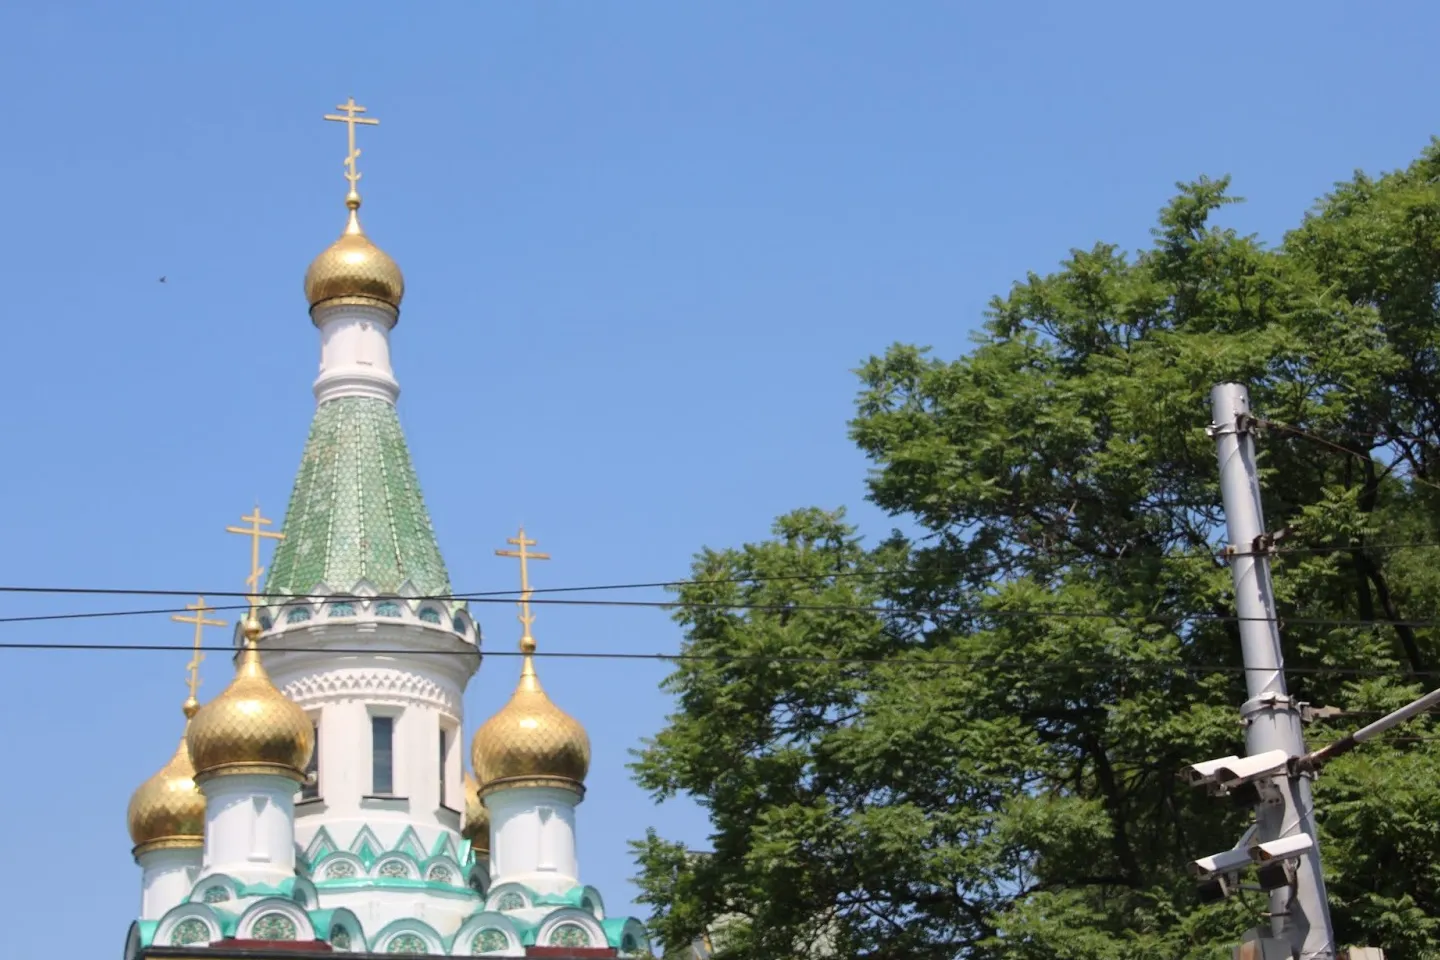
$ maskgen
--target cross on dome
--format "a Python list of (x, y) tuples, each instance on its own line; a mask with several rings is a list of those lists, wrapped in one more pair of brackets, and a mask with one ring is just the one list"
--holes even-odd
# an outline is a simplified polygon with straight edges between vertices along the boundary
[(517, 547), (516, 550), (497, 549), (494, 553), (498, 556), (519, 559), (521, 586), (519, 604), (521, 611), (518, 618), (524, 628), (520, 643), (521, 651), (528, 654), (534, 652), (537, 645), (530, 631), (535, 616), (531, 613), (530, 600), (533, 592), (530, 586), (528, 575), (528, 560), (547, 560), (552, 559), (548, 553), (528, 551), (529, 547), (537, 545), (537, 540), (527, 538), (522, 524), (516, 537), (508, 538), (506, 542)]
[(285, 536), (284, 532), (263, 530), (262, 526), (268, 526), (274, 522), (262, 516), (257, 503), (251, 515), (242, 515), (241, 520), (250, 523), (250, 527), (229, 526), (225, 528), (227, 533), (247, 536), (251, 538), (251, 570), (246, 582), (249, 592), (247, 599), (252, 609), (259, 605), (260, 599), (258, 595), (264, 567), (259, 564), (260, 540), (265, 539), (283, 540)]
[(204, 596), (198, 596), (196, 603), (186, 605), (186, 609), (195, 612), (192, 616), (177, 614), (172, 615), (172, 621), (194, 624), (193, 656), (187, 665), (187, 678), (189, 694), (184, 706), (186, 716), (190, 718), (199, 707), (197, 693), (200, 681), (199, 668), (204, 656), (202, 648), (204, 626), (227, 626), (227, 621), (206, 618), (206, 613), (214, 613), (216, 609), (206, 606)]
[(364, 107), (356, 104), (352, 95), (345, 104), (338, 105), (336, 109), (344, 112), (343, 116), (328, 114), (323, 116), (323, 120), (345, 123), (347, 128), (348, 150), (345, 162), (346, 170), (345, 177), (350, 186), (347, 198), (347, 204), (352, 210), (358, 208), (360, 201), (358, 190), (358, 183), (362, 176), (358, 170), (356, 162), (362, 152), (356, 146), (355, 128), (357, 124), (366, 125), (379, 125), (379, 119), (358, 116), (368, 110)]

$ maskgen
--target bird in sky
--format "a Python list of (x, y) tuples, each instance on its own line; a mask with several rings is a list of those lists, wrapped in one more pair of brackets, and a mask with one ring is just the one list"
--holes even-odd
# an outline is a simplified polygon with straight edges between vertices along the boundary
[(159, 283), (166, 283), (167, 281), (167, 277), (162, 275), (158, 280)]

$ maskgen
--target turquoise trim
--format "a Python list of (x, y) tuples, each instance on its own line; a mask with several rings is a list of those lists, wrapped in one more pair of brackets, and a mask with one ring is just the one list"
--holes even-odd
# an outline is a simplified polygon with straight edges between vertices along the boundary
[[(600, 922), (610, 946), (620, 950), (622, 956), (632, 956), (645, 955), (650, 949), (648, 932), (643, 924), (635, 918), (626, 917), (622, 918), (608, 918)], [(627, 950), (625, 946), (626, 936), (633, 938), (634, 944)]]
[(426, 857), (425, 851), (413, 826), (407, 826), (402, 833), (394, 851), (408, 854), (417, 863)]
[(322, 826), (315, 835), (305, 853), (306, 860), (311, 864), (340, 849), (326, 828)]
[(241, 898), (248, 897), (276, 897), (296, 901), (295, 893), (299, 878), (287, 878), (276, 885), (262, 884), (264, 883), (248, 884), (233, 881)]
[(368, 870), (385, 851), (383, 846), (371, 829), (363, 825), (350, 845), (349, 852), (356, 854)]
[(226, 910), (210, 907), (212, 912), (219, 923), (222, 934), (233, 938), (237, 930), (242, 914)]
[(315, 884), (321, 893), (333, 891), (350, 891), (374, 889), (409, 890), (421, 890), (449, 894), (459, 898), (476, 900), (480, 899), (478, 894), (469, 887), (423, 880), (392, 878), (364, 878), (322, 881)]
[(147, 947), (151, 945), (153, 940), (154, 935), (161, 921), (147, 920), (134, 921), (133, 927), (140, 947)]
[(437, 839), (430, 852), (431, 857), (442, 856), (448, 856), (458, 862), (460, 858), (459, 852), (452, 836), (446, 832), (442, 832)]
[(545, 906), (572, 907), (578, 909), (583, 909), (582, 904), (587, 888), (580, 886), (571, 889), (562, 894), (551, 894), (537, 895), (531, 891), (531, 901), (534, 906)]
[(351, 952), (368, 952), (368, 941), (365, 936), (362, 924), (354, 912), (347, 908), (334, 908), (308, 911), (316, 938), (327, 942), (331, 942), (331, 931), (338, 926), (345, 930), (350, 938), (350, 945), (346, 949)]

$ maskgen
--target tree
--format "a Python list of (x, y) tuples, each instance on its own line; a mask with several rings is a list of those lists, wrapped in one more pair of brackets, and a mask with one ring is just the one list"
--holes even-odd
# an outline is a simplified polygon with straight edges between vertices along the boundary
[[(1318, 744), (1419, 693), (1440, 662), (1436, 630), (1413, 623), (1440, 618), (1440, 552), (1420, 545), (1440, 542), (1440, 142), (1404, 171), (1342, 182), (1274, 249), (1213, 223), (1230, 198), (1226, 179), (1186, 183), (1161, 213), (1152, 246), (1132, 257), (1101, 243), (994, 299), (974, 349), (950, 362), (901, 344), (865, 363), (851, 435), (873, 463), (869, 498), (918, 532), (866, 547), (840, 511), (799, 510), (776, 521), (773, 540), (700, 553), (678, 599), (687, 655), (667, 681), (678, 709), (634, 764), (638, 781), (660, 799), (687, 793), (710, 813), (714, 853), (697, 859), (653, 833), (636, 845), (644, 897), (665, 943), (684, 943), (729, 916), (720, 955), (766, 960), (815, 954), (875, 958), (1222, 958), (1265, 906), (1253, 895), (1202, 906), (1184, 869), (1188, 860), (1231, 845), (1247, 814), (1187, 790), (1174, 776), (1185, 763), (1244, 750), (1236, 706), (1245, 698), (1228, 571), (1216, 554), (1223, 537), (1213, 442), (1205, 435), (1210, 385), (1232, 378), (1249, 384), (1256, 411), (1272, 424), (1261, 443), (1268, 525), (1291, 532), (1274, 564), (1293, 694), (1351, 712), (1307, 733)], [(1340, 942), (1384, 946), (1392, 960), (1440, 955), (1440, 754), (1421, 721), (1336, 763), (1315, 786), (1333, 914)]]

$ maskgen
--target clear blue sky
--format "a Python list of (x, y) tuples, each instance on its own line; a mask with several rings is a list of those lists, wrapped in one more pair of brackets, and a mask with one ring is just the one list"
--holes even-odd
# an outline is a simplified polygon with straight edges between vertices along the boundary
[[(1138, 247), (1177, 179), (1232, 173), (1247, 203), (1228, 222), (1274, 240), (1337, 178), (1404, 165), (1437, 127), (1440, 69), (1432, 50), (1440, 15), (1427, 4), (1241, 3), (625, 2), (598, 3), (8, 4), (0, 14), (0, 256), (8, 362), (0, 386), (7, 469), (0, 473), (0, 584), (236, 590), (245, 576), (246, 546), (220, 531), (253, 504), (282, 512), (310, 418), (318, 347), (300, 290), (304, 267), (341, 229), (343, 130), (318, 118), (351, 93), (383, 121), (364, 141), (366, 228), (403, 266), (410, 287), (394, 344), (403, 422), (457, 589), (508, 589), (514, 565), (491, 554), (522, 520), (556, 558), (536, 573), (542, 587), (682, 577), (694, 550), (762, 537), (773, 515), (801, 505), (848, 506), (873, 535), (889, 523), (863, 504), (864, 463), (845, 438), (857, 364), (894, 340), (931, 343), (945, 356), (963, 350), (989, 296), (1099, 238)], [(168, 757), (180, 730), (184, 654), (0, 652), (1, 812), (8, 868), (0, 896), (8, 957), (117, 956), (139, 899), (123, 818), (130, 791)], [(582, 871), (621, 913), (634, 893), (627, 842), (651, 825), (704, 846), (704, 818), (684, 802), (657, 808), (627, 778), (626, 755), (668, 712), (660, 663), (546, 663), (550, 693), (589, 726), (596, 754), (580, 822)], [(673, 652), (681, 636), (660, 612), (544, 607), (535, 628), (544, 650)], [(3, 641), (187, 642), (187, 628), (153, 617), (0, 626)], [(514, 686), (515, 661), (493, 658), (467, 693), (467, 728), (484, 721)], [(0, 615), (149, 605), (145, 600), (3, 596)], [(479, 609), (492, 648), (514, 648), (511, 609)], [(229, 664), (213, 654), (204, 670), (207, 697), (227, 682)]]

